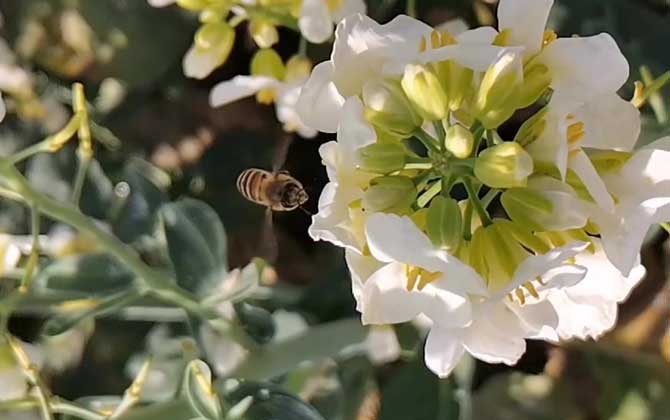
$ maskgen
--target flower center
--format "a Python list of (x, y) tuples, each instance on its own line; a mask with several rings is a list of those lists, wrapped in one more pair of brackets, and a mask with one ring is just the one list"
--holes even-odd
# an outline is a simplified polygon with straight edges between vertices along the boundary
[(418, 290), (422, 290), (425, 286), (441, 277), (443, 273), (437, 272), (431, 272), (421, 268), (415, 266), (405, 265), (405, 271), (407, 279), (407, 290), (411, 291), (415, 289), (415, 286)]
[(551, 30), (547, 30), (544, 32), (542, 46), (545, 47), (555, 41), (558, 37), (555, 31)]

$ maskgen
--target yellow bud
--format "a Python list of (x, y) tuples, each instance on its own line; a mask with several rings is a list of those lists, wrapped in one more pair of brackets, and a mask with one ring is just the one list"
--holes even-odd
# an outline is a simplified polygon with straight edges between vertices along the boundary
[(219, 22), (225, 19), (228, 14), (230, 10), (231, 4), (226, 3), (224, 4), (219, 4), (213, 5), (204, 9), (200, 12), (199, 19), (202, 23), (214, 23)]
[(518, 94), (522, 79), (521, 57), (513, 53), (506, 53), (487, 69), (478, 90), (475, 102), (475, 114), (485, 128), (489, 129), (496, 128), (512, 116), (518, 107)]
[(365, 192), (363, 198), (363, 206), (367, 211), (378, 212), (390, 212), (402, 214), (406, 214), (410, 213), (411, 206), (416, 199), (417, 192), (414, 183), (410, 178), (403, 176), (386, 176), (375, 178), (370, 181), (370, 186)]
[(543, 133), (546, 126), (546, 116), (550, 108), (545, 107), (524, 122), (516, 134), (514, 141), (517, 142), (523, 146), (527, 146), (537, 140)]
[(189, 10), (194, 11), (201, 11), (209, 6), (209, 0), (177, 0), (176, 2), (179, 7)]
[(279, 42), (279, 35), (277, 29), (273, 23), (269, 21), (261, 19), (253, 19), (249, 26), (249, 31), (255, 43), (261, 48), (268, 48)]
[(480, 253), (478, 260), (483, 260), (487, 267), (487, 275), (486, 277), (488, 289), (495, 293), (507, 287), (514, 277), (516, 271), (519, 266), (529, 255), (522, 245), (514, 238), (501, 222), (500, 220), (496, 220), (493, 224), (485, 227), (480, 227), (474, 234), (480, 236), (482, 244), (477, 251)]
[(385, 142), (372, 144), (358, 150), (358, 160), (360, 163), (360, 169), (367, 172), (386, 174), (401, 170), (404, 166), (406, 162), (407, 151), (403, 145), (399, 142)]
[(504, 192), (501, 197), (501, 202), (507, 214), (515, 223), (525, 226), (534, 231), (545, 231), (543, 221), (546, 217), (550, 217), (553, 210), (552, 202), (543, 196), (540, 192), (526, 188), (511, 188)]
[(402, 136), (407, 136), (421, 125), (421, 119), (414, 110), (400, 85), (397, 81), (389, 80), (373, 80), (363, 85), (362, 96), (363, 102), (366, 107), (365, 115), (368, 121), (376, 127), (391, 134)]
[(535, 103), (548, 89), (551, 82), (551, 77), (548, 67), (542, 64), (534, 64), (524, 69), (524, 79), (519, 92), (518, 108), (525, 108)]
[(433, 199), (428, 210), (426, 224), (426, 231), (428, 236), (436, 247), (443, 248), (452, 254), (456, 253), (462, 241), (463, 229), (462, 227), (463, 223), (461, 211), (457, 201), (451, 198), (446, 198), (439, 196)]
[(268, 48), (264, 49), (261, 49), (256, 52), (251, 61), (251, 76), (261, 76), (273, 78), (277, 80), (284, 80), (286, 73), (286, 68), (280, 56), (274, 49)]
[(465, 103), (469, 102), (474, 93), (472, 83), (474, 72), (470, 69), (464, 67), (452, 60), (441, 62), (432, 65), (442, 85), (448, 99), (448, 106), (449, 110), (454, 111), (461, 109)]
[(215, 23), (207, 23), (199, 29), (195, 36), (195, 44), (198, 49), (205, 50), (212, 50), (218, 57), (219, 65), (224, 64), (229, 56), (235, 41), (235, 31), (231, 26), (224, 22), (219, 22)]
[(448, 99), (443, 87), (437, 75), (431, 67), (415, 64), (408, 64), (405, 69), (401, 84), (404, 91), (411, 103), (419, 114), (424, 120), (431, 121), (441, 120), (446, 117), (448, 109)]
[(303, 81), (307, 79), (311, 73), (313, 65), (312, 61), (308, 58), (302, 55), (295, 54), (286, 63), (286, 73), (285, 80), (290, 83), (298, 83)]
[(456, 124), (451, 126), (447, 129), (445, 141), (446, 149), (456, 157), (462, 159), (468, 158), (472, 153), (474, 145), (474, 139), (473, 135), (469, 130), (458, 124)]
[(533, 170), (533, 162), (532, 158), (518, 143), (512, 142), (507, 142), (485, 149), (478, 157), (475, 162), (474, 172), (476, 177), (484, 184), (492, 188), (505, 188), (522, 187), (526, 185), (528, 176), (532, 174)]

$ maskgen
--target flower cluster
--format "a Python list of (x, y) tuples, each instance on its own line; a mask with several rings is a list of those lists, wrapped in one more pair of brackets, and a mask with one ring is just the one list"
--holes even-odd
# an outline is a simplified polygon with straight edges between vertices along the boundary
[[(525, 339), (557, 340), (596, 338), (615, 325), (617, 306), (646, 273), (638, 257), (643, 238), (650, 226), (670, 218), (670, 170), (662, 164), (670, 158), (670, 138), (633, 152), (641, 128), (638, 109), (616, 94), (629, 77), (629, 64), (610, 35), (562, 38), (545, 27), (553, 0), (500, 0), (498, 12), (499, 28), (484, 27), (457, 33), (434, 28), (403, 15), (382, 26), (362, 14), (349, 16), (338, 25), (331, 60), (318, 64), (303, 87), (296, 106), (302, 122), (318, 131), (337, 133), (337, 140), (323, 145), (320, 151), (330, 181), (323, 190), (309, 235), (345, 248), (358, 310), (365, 324), (393, 324), (422, 318), (431, 324), (424, 353), (428, 367), (441, 377), (449, 374), (465, 352), (490, 363), (514, 364), (525, 351)], [(512, 137), (508, 135), (522, 116), (530, 115)]]

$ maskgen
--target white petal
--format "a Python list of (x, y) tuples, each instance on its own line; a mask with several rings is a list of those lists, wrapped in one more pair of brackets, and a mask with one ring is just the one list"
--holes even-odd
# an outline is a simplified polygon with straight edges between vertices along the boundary
[(572, 188), (566, 184), (553, 178), (543, 176), (530, 178), (528, 182), (528, 188), (532, 189), (538, 192), (546, 199), (550, 201), (552, 205), (552, 209), (551, 213), (542, 216), (538, 215), (541, 224), (548, 231), (559, 231), (584, 227), (588, 220), (588, 212), (586, 207), (576, 194)]
[(571, 154), (569, 161), (569, 168), (573, 170), (580, 179), (596, 203), (605, 211), (610, 212), (614, 212), (614, 202), (604, 182), (595, 169), (592, 163), (586, 154), (581, 149)]
[(553, 4), (553, 0), (501, 0), (498, 9), (499, 31), (510, 29), (510, 45), (518, 45), (526, 47), (526, 57), (539, 52), (542, 45), (544, 33), (549, 13)]
[(344, 99), (340, 94), (332, 81), (333, 71), (333, 67), (331, 61), (326, 61), (317, 65), (313, 70), (308, 80), (302, 88), (300, 96), (296, 105), (296, 108), (301, 119), (306, 125), (322, 132), (332, 133), (336, 132), (340, 116), (341, 109), (344, 103)]
[(408, 291), (405, 273), (405, 265), (398, 263), (391, 263), (376, 271), (366, 282), (363, 289), (362, 322), (366, 324), (380, 325), (407, 322), (418, 316), (423, 310), (424, 297), (421, 293)]
[(385, 326), (380, 326), (378, 327), (371, 327), (365, 341), (365, 345), (368, 356), (373, 364), (378, 365), (389, 363), (397, 360), (400, 356), (402, 350), (398, 341), (398, 339), (393, 328)]
[(599, 149), (623, 151), (631, 151), (634, 147), (640, 134), (641, 126), (640, 111), (628, 101), (624, 100), (615, 93), (607, 93), (594, 98), (583, 106), (572, 112), (576, 120), (583, 122), (585, 126), (585, 135), (581, 142), (581, 146)]
[(0, 122), (3, 120), (6, 114), (6, 109), (4, 101), (0, 92)]
[(148, 4), (152, 6), (153, 7), (165, 7), (175, 3), (177, 1), (175, 0), (148, 0)]
[(334, 23), (339, 23), (340, 21), (348, 16), (360, 13), (360, 14), (365, 15), (367, 11), (367, 6), (363, 0), (343, 0), (342, 5), (336, 10), (332, 13), (331, 18)]
[(243, 98), (253, 95), (263, 89), (278, 87), (279, 82), (273, 78), (250, 76), (237, 76), (229, 80), (216, 84), (210, 93), (209, 101), (211, 106), (216, 107), (228, 104)]
[(298, 24), (301, 34), (310, 42), (319, 44), (328, 40), (331, 36), (333, 32), (333, 27), (331, 18), (326, 1), (322, 0), (303, 0), (300, 16)]
[(215, 49), (202, 50), (192, 45), (183, 58), (182, 65), (185, 76), (198, 79), (203, 79), (213, 72), (218, 67), (222, 64), (217, 50)]
[(439, 377), (444, 378), (448, 376), (458, 364), (462, 357), (465, 350), (460, 339), (456, 334), (454, 330), (445, 329), (445, 328), (434, 327), (430, 331), (427, 338), (425, 348), (425, 362), (427, 367)]
[(469, 26), (466, 21), (461, 18), (455, 18), (444, 22), (439, 25), (435, 27), (435, 30), (442, 32), (447, 32), (451, 35), (455, 37), (460, 35), (464, 33), (469, 30)]
[(358, 233), (351, 224), (348, 207), (349, 203), (360, 198), (362, 191), (357, 190), (343, 186), (335, 182), (330, 182), (324, 188), (319, 199), (319, 212), (312, 217), (312, 223), (308, 229), (308, 233), (312, 239), (316, 241), (321, 240), (330, 242), (338, 246), (347, 248), (355, 251), (361, 254), (364, 243), (363, 232)]
[(554, 165), (558, 170), (562, 179), (565, 179), (568, 163), (569, 147), (567, 141), (567, 124), (561, 111), (554, 107), (555, 102), (552, 97), (551, 109), (546, 117), (546, 126), (542, 133), (536, 140), (525, 148), (537, 163), (538, 162)]
[(666, 137), (661, 138), (650, 143), (642, 147), (645, 149), (649, 148), (652, 149), (657, 149), (666, 151), (670, 151), (670, 136), (666, 136)]
[(626, 81), (629, 75), (629, 65), (613, 38), (609, 34), (603, 33), (595, 36), (580, 38), (561, 38), (554, 41), (545, 48), (538, 59), (549, 67), (552, 77), (551, 88), (563, 95), (584, 101), (601, 94), (616, 92)]
[(555, 308), (549, 301), (542, 301), (536, 303), (521, 305), (513, 303), (508, 304), (508, 308), (514, 312), (520, 320), (522, 325), (526, 329), (525, 337), (531, 339), (540, 339), (553, 342), (557, 342), (559, 337), (556, 331), (559, 324), (559, 318)]
[(455, 34), (450, 31), (453, 35), (457, 35), (456, 38), (458, 43), (472, 45), (480, 44), (485, 45), (491, 45), (498, 33), (494, 28), (487, 26), (464, 31), (459, 34)]
[(364, 113), (364, 107), (361, 101), (356, 95), (347, 99), (342, 108), (341, 117), (337, 132), (337, 139), (341, 149), (343, 163), (352, 168), (356, 166), (357, 150), (361, 148), (376, 142), (377, 137), (374, 129), (366, 119)]
[(645, 147), (636, 152), (628, 161), (619, 173), (605, 178), (608, 188), (624, 202), (629, 201), (636, 204), (655, 197), (670, 197), (670, 161), (670, 151)]
[(348, 248), (345, 251), (345, 257), (352, 281), (352, 292), (356, 302), (356, 308), (359, 312), (363, 312), (363, 291), (364, 285), (368, 278), (382, 267), (384, 265), (372, 257), (363, 255)]
[[(506, 54), (518, 54), (523, 51), (519, 48), (501, 47), (492, 45), (478, 44), (457, 44), (428, 50), (420, 55), (419, 58), (424, 63), (438, 62), (452, 59), (465, 67), (480, 72), (486, 71), (490, 66)], [(392, 74), (391, 67), (386, 67), (385, 74)]]
[(484, 309), (480, 309), (479, 314), (471, 326), (464, 331), (463, 344), (468, 352), (476, 358), (489, 363), (504, 363), (513, 366), (525, 352), (526, 344), (523, 337), (524, 330), (519, 323), (519, 319), (503, 304), (487, 305)]
[(523, 285), (525, 283), (543, 275), (550, 270), (563, 264), (568, 260), (586, 249), (589, 245), (584, 242), (573, 242), (573, 243), (557, 248), (551, 250), (545, 254), (529, 256), (520, 264), (515, 273), (513, 279), (508, 286), (497, 294), (497, 296), (504, 296)]
[(318, 131), (305, 125), (300, 118), (296, 108), (296, 106), (301, 90), (301, 86), (292, 86), (283, 84), (279, 85), (278, 94), (275, 104), (276, 108), (277, 119), (282, 123), (285, 131), (298, 133), (302, 138), (314, 138), (318, 133)]
[(334, 44), (331, 60), (336, 70), (333, 79), (340, 93), (346, 97), (359, 94), (366, 81), (381, 74), (384, 64), (390, 60), (396, 61), (405, 64), (413, 60), (419, 53), (420, 40), (431, 33), (431, 27), (415, 19), (401, 15), (384, 25), (380, 25), (369, 17), (359, 14), (349, 16), (340, 22), (336, 31), (336, 40)]

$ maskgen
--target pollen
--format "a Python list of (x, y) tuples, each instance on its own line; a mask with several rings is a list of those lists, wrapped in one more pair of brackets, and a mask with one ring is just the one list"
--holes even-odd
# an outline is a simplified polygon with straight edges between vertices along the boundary
[(256, 96), (257, 102), (264, 105), (271, 105), (275, 101), (277, 94), (276, 90), (274, 89), (264, 89), (260, 91), (256, 94)]
[(457, 40), (451, 33), (447, 31), (443, 31), (441, 34), (441, 45), (444, 46), (452, 45), (457, 44)]
[(430, 272), (421, 268), (413, 266), (406, 265), (405, 269), (407, 280), (407, 290), (411, 291), (415, 289), (415, 286), (418, 290), (422, 290), (424, 287), (433, 282), (442, 276), (442, 273), (438, 272)]
[(545, 47), (550, 44), (558, 38), (558, 37), (555, 31), (551, 30), (547, 30), (544, 32), (542, 46)]

